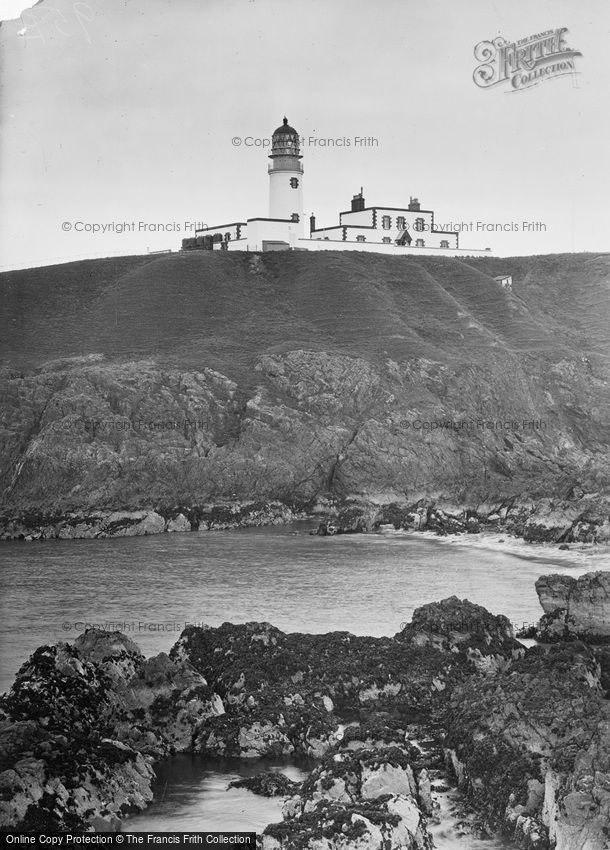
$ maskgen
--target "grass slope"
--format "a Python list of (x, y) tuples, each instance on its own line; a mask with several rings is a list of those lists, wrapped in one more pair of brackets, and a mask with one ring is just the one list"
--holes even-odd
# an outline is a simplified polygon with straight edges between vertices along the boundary
[[(424, 357), (444, 362), (478, 362), (492, 349), (529, 357), (602, 356), (609, 355), (607, 327), (610, 323), (610, 255), (558, 255), (550, 257), (446, 259), (428, 257), (402, 258), (356, 252), (246, 254), (202, 251), (198, 253), (104, 259), (0, 274), (0, 356), (5, 364), (18, 369), (34, 368), (48, 360), (97, 352), (118, 360), (155, 356), (173, 365), (194, 368), (208, 365), (238, 380), (247, 380), (260, 353), (305, 348), (360, 356), (373, 361)], [(513, 274), (513, 293), (505, 292), (493, 280), (494, 274)]]

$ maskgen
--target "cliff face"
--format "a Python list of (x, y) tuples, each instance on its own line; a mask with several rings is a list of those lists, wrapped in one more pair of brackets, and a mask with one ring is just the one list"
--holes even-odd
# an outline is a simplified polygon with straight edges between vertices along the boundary
[[(464, 261), (423, 258), (419, 261), (363, 255), (229, 255), (205, 254), (95, 261), (1, 275), (4, 373), (1, 382), (0, 478), (4, 483), (2, 512), (138, 507), (237, 499), (307, 499), (321, 495), (403, 502), (436, 495), (465, 505), (526, 494), (534, 498), (603, 491), (608, 481), (608, 349), (604, 344), (610, 257), (575, 256)], [(491, 278), (501, 270), (513, 274), (513, 292), (502, 290)]]

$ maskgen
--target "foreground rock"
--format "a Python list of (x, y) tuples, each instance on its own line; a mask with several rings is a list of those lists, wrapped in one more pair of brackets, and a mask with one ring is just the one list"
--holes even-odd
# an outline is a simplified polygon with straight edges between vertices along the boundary
[(263, 835), (262, 846), (268, 850), (279, 848), (343, 848), (359, 846), (382, 850), (386, 847), (402, 847), (406, 850), (427, 850), (433, 846), (427, 828), (426, 811), (430, 811), (429, 781), (426, 769), (418, 769), (419, 750), (405, 745), (404, 732), (402, 743), (368, 749), (364, 742), (351, 738), (349, 743), (335, 747), (312, 772), (298, 794), (286, 801), (283, 811), (283, 822), (268, 826)]
[(610, 572), (597, 571), (575, 578), (571, 576), (557, 574), (542, 576), (536, 581), (536, 591), (545, 614), (541, 620), (537, 632), (539, 639), (547, 641), (564, 640), (578, 637), (586, 641), (603, 642), (610, 643)]
[(268, 771), (243, 779), (232, 781), (228, 788), (245, 788), (256, 794), (267, 797), (287, 797), (296, 794), (299, 784), (291, 780), (282, 773), (273, 771)]
[[(482, 627), (475, 640), (481, 647), (435, 645), (436, 638), (420, 639), (418, 630), (390, 638), (365, 638), (337, 632), (326, 635), (285, 634), (268, 624), (224, 625), (217, 629), (187, 628), (170, 654), (145, 660), (133, 641), (121, 634), (88, 630), (74, 644), (40, 648), (21, 669), (9, 694), (2, 701), (1, 824), (9, 828), (78, 829), (116, 829), (127, 810), (143, 807), (150, 800), (154, 761), (174, 751), (250, 758), (298, 754), (321, 759), (342, 738), (345, 715), (368, 717), (371, 740), (393, 740), (392, 729), (379, 730), (375, 718), (390, 711), (412, 719), (427, 715), (443, 701), (446, 690), (475, 672), (483, 657), (509, 659), (517, 646), (511, 638), (499, 639), (505, 624), (478, 608)], [(497, 631), (498, 639), (485, 646), (488, 627)], [(418, 629), (425, 633), (427, 617), (420, 617)], [(473, 612), (467, 605), (466, 615), (472, 628)], [(439, 604), (454, 610), (457, 601)], [(436, 636), (439, 618), (432, 618)]]
[(19, 671), (9, 694), (2, 698), (0, 729), (0, 786), (3, 792), (0, 802), (0, 825), (3, 829), (38, 830), (117, 830), (122, 816), (133, 809), (142, 809), (152, 800), (153, 761), (172, 752), (190, 750), (192, 738), (205, 718), (223, 711), (222, 700), (210, 690), (202, 676), (184, 662), (173, 662), (165, 653), (145, 661), (137, 646), (123, 634), (88, 630), (71, 645), (40, 647)]
[(41, 647), (21, 669), (11, 691), (2, 701), (0, 822), (3, 828), (66, 831), (118, 828), (122, 816), (149, 803), (155, 761), (175, 751), (252, 759), (299, 756), (316, 760), (310, 776), (299, 787), (277, 774), (262, 773), (238, 784), (259, 793), (286, 797), (282, 822), (267, 827), (262, 841), (267, 850), (402, 846), (417, 850), (431, 848), (430, 823), (439, 816), (431, 784), (449, 769), (476, 811), (476, 832), (482, 834), (507, 833), (521, 850), (604, 850), (610, 825), (610, 655), (575, 641), (527, 650), (513, 638), (509, 621), (469, 602), (454, 597), (416, 609), (412, 621), (394, 637), (372, 638), (337, 632), (324, 635), (287, 634), (265, 622), (186, 629), (169, 654), (146, 660), (125, 635), (88, 631), (71, 646)]
[(430, 712), (443, 698), (443, 691), (478, 669), (493, 669), (524, 650), (513, 638), (507, 619), (493, 616), (480, 607), (453, 598), (424, 608), (414, 624), (392, 639), (364, 637), (338, 632), (321, 635), (285, 633), (268, 624), (223, 625), (217, 629), (187, 628), (169, 655), (192, 664), (222, 697), (226, 714), (210, 720), (193, 742), (195, 751), (217, 756), (248, 757), (298, 755), (321, 757), (335, 744), (342, 717), (351, 716), (369, 717), (380, 711), (399, 711), (406, 717), (417, 718)]
[(579, 642), (555, 645), (548, 651), (539, 647), (530, 650), (507, 669), (487, 678), (465, 683), (454, 690), (447, 715), (448, 734), (445, 743), (447, 758), (463, 790), (470, 795), (485, 823), (490, 829), (501, 828), (511, 836), (518, 846), (530, 850), (601, 850), (608, 847), (610, 831), (610, 704), (601, 685), (599, 666), (591, 649)]

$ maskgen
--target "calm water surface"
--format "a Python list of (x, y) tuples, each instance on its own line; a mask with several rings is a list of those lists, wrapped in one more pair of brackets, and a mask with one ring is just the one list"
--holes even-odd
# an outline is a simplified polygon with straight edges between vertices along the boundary
[[(309, 535), (309, 523), (291, 526), (91, 541), (47, 541), (43, 543), (4, 543), (0, 545), (0, 639), (1, 643), (0, 690), (7, 690), (18, 668), (38, 645), (76, 638), (90, 623), (109, 630), (119, 629), (131, 635), (146, 655), (169, 650), (187, 623), (218, 625), (223, 622), (268, 621), (286, 631), (322, 632), (343, 629), (357, 634), (386, 635), (395, 633), (418, 606), (455, 594), (508, 616), (514, 624), (537, 621), (541, 612), (533, 585), (542, 573), (563, 572), (575, 575), (601, 567), (547, 553), (517, 553), (445, 543), (401, 534), (358, 535), (323, 538)], [(223, 829), (262, 830), (266, 824), (280, 820), (281, 801), (264, 799), (241, 789), (227, 790), (231, 779), (262, 769), (258, 765), (219, 764), (181, 756), (162, 767), (154, 805), (125, 825), (135, 829)], [(434, 833), (438, 850), (481, 850), (509, 845), (460, 838), (450, 815)], [(276, 766), (298, 779), (297, 767)]]

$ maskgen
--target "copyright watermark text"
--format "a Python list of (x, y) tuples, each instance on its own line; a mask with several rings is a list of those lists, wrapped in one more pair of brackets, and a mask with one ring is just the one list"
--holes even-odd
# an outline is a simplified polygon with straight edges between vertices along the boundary
[[(379, 147), (379, 139), (373, 136), (349, 136), (333, 137), (299, 136), (299, 144), (301, 148), (307, 147), (314, 148), (346, 148), (350, 147), (359, 148), (368, 148)], [(244, 137), (240, 136), (234, 136), (231, 141), (234, 147), (272, 148), (272, 139), (269, 137), (257, 137), (249, 135)]]
[(89, 629), (94, 629), (107, 632), (140, 633), (158, 633), (162, 632), (175, 633), (180, 633), (188, 627), (207, 627), (207, 623), (185, 621), (179, 622), (174, 620), (166, 621), (138, 621), (125, 619), (99, 622), (93, 621), (69, 621), (63, 622), (61, 627), (63, 632), (84, 632)]
[(76, 220), (67, 220), (61, 223), (61, 229), (65, 232), (100, 234), (113, 233), (117, 234), (128, 233), (160, 233), (164, 232), (177, 233), (192, 233), (206, 228), (208, 224), (198, 221), (188, 221), (180, 222), (176, 221), (156, 222), (118, 220), (106, 222), (100, 222)]
[(432, 431), (441, 430), (464, 431), (546, 431), (549, 423), (542, 419), (438, 419), (430, 420), (415, 418), (413, 419), (402, 419), (394, 424), (397, 429), (417, 431)]

